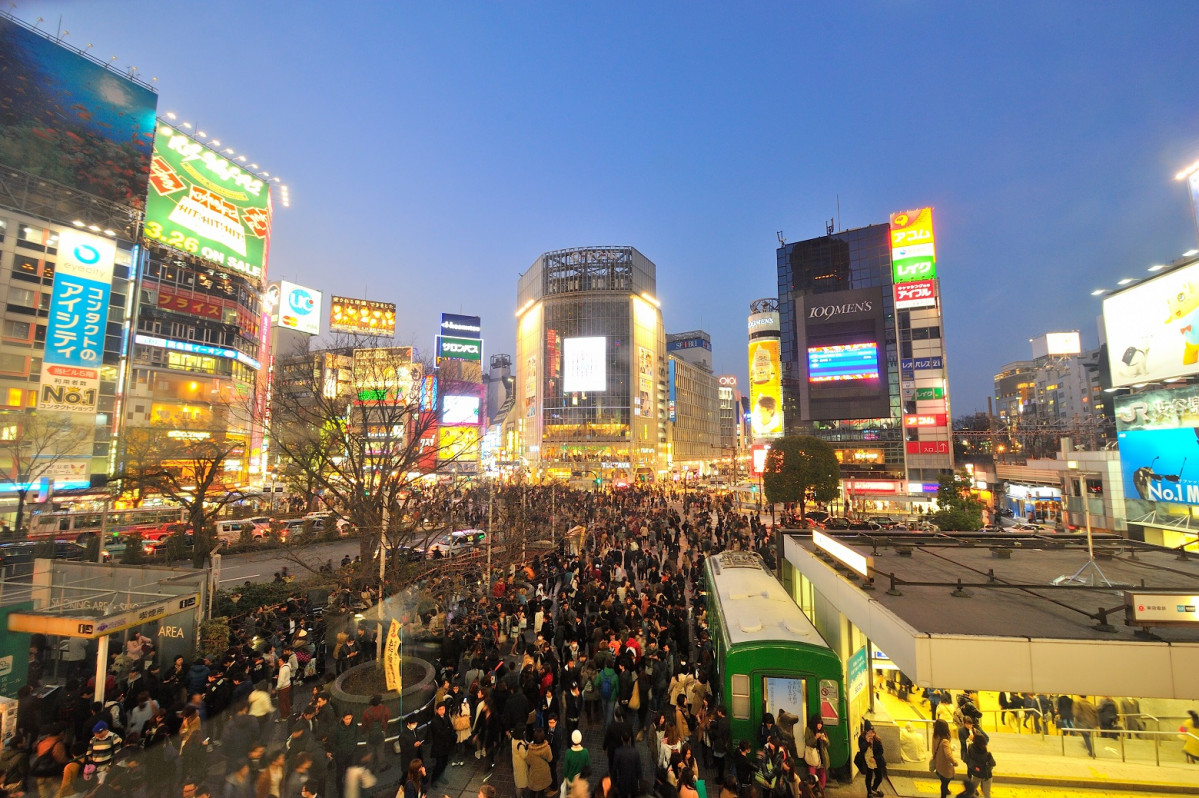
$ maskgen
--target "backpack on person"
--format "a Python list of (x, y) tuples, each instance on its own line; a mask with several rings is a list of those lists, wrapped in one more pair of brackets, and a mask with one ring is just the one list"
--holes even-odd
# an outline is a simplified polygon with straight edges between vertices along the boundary
[(55, 746), (51, 746), (46, 752), (35, 757), (29, 765), (29, 773), (36, 777), (50, 777), (61, 776), (65, 768), (64, 764), (58, 762), (54, 757), (54, 750)]
[(600, 693), (603, 700), (608, 701), (612, 699), (614, 687), (615, 677), (614, 673), (610, 669), (606, 669), (600, 676)]

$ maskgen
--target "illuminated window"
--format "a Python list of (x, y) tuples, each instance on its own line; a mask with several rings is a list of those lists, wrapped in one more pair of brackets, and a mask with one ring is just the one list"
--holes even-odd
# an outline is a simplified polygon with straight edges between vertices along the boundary
[(0, 441), (11, 441), (16, 440), (18, 432), (18, 426), (14, 424), (0, 426)]
[(9, 388), (7, 394), (7, 398), (6, 405), (11, 406), (20, 407), (22, 403), (23, 393), (23, 389), (13, 388)]

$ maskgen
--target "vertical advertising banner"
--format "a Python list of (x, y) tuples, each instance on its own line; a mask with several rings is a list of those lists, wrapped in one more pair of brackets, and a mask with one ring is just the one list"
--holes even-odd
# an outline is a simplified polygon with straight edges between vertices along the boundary
[(402, 690), (401, 675), (401, 663), (400, 658), (401, 632), (400, 625), (397, 620), (393, 618), (389, 627), (384, 648), (384, 665), (386, 686), (388, 691), (398, 691)]
[(749, 359), (751, 432), (754, 438), (775, 438), (783, 435), (783, 423), (780, 357), (780, 342), (776, 339), (760, 339), (749, 342)]
[(654, 392), (653, 388), (654, 358), (653, 352), (648, 348), (639, 346), (638, 359), (638, 395), (637, 402), (639, 415), (646, 417), (654, 417)]
[(111, 284), (116, 248), (112, 241), (74, 230), (63, 230), (60, 235), (41, 376), (38, 407), (42, 410), (92, 413), (96, 411)]
[(936, 277), (936, 262), (931, 208), (925, 208), (892, 214), (890, 218), (893, 273), (893, 282), (897, 284), (920, 280), (930, 280)]

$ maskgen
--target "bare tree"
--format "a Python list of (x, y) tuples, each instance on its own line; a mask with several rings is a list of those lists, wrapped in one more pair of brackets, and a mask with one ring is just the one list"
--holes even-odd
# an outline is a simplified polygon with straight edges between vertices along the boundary
[(180, 418), (169, 424), (156, 423), (150, 426), (128, 430), (124, 442), (122, 464), (113, 479), (124, 494), (135, 496), (139, 500), (150, 495), (157, 495), (183, 507), (187, 519), (186, 527), (193, 535), (192, 561), (197, 568), (202, 566), (215, 546), (215, 520), (228, 505), (246, 497), (244, 493), (226, 481), (228, 461), (246, 448), (245, 438), (229, 432), (238, 428), (228, 408), (221, 408), (219, 412), (205, 414), (206, 422), (196, 417)]
[(93, 428), (77, 420), (76, 414), (65, 412), (40, 412), (30, 410), (0, 412), (0, 485), (8, 485), (17, 493), (18, 501), (14, 528), (19, 535), (23, 527), (25, 506), (28, 494), (43, 479), (53, 480), (63, 475), (69, 460), (83, 461), (81, 477), (90, 474), (90, 440)]
[(323, 502), (351, 524), (359, 536), (361, 560), (371, 561), (381, 549), (389, 555), (432, 534), (426, 519), (429, 508), (417, 483), (421, 474), (440, 469), (462, 457), (462, 453), (436, 439), (435, 405), (427, 398), (423, 406), (420, 388), (424, 375), (431, 372), (431, 365), (413, 359), (412, 347), (379, 347), (361, 339), (342, 339), (330, 350), (317, 353), (300, 352), (278, 361), (270, 424), (272, 450), (279, 456), (285, 473), (302, 474), (300, 481), (309, 491), (320, 492)]

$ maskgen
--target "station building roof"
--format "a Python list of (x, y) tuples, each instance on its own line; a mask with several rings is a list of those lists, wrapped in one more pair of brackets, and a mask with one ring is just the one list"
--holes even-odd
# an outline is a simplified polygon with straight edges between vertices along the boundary
[[(1145, 696), (1193, 699), (1199, 697), (1199, 580), (1199, 554), (1180, 560), (1178, 551), (1111, 536), (1095, 536), (1096, 561), (1090, 566), (1085, 535), (923, 534), (876, 532), (834, 536), (834, 541), (865, 560), (869, 579), (838, 562), (806, 532), (785, 534), (783, 551), (787, 561), (918, 685), (1054, 693)], [(1168, 606), (1171, 622), (1137, 621), (1131, 605), (1140, 600), (1140, 607)]]

